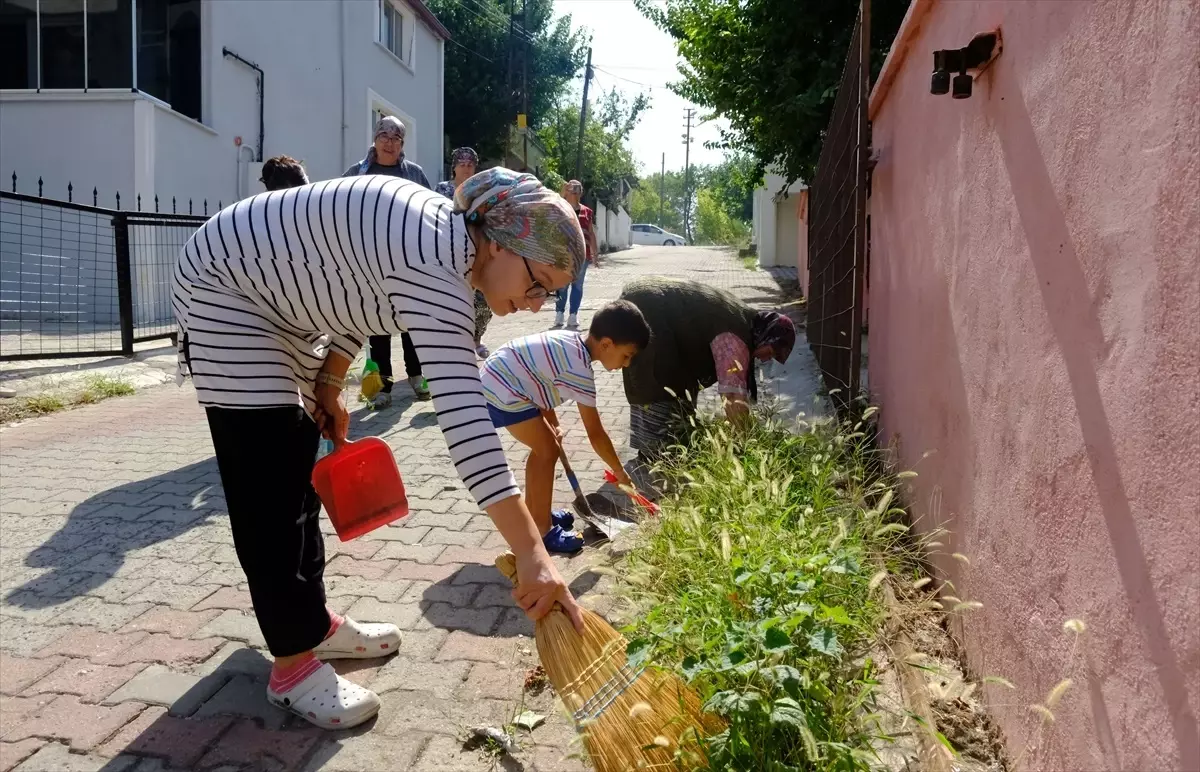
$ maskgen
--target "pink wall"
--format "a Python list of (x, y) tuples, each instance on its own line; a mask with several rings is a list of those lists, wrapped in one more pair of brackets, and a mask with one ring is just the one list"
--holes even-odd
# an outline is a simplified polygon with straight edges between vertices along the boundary
[(809, 298), (808, 250), (809, 206), (809, 191), (805, 189), (797, 193), (796, 213), (797, 241), (797, 251), (796, 262), (798, 273), (798, 285), (805, 298)]
[[(873, 101), (874, 142), (880, 154), (873, 181), (870, 374), (887, 438), (897, 443), (904, 463), (919, 472), (911, 498), (927, 529), (938, 523), (953, 531), (944, 551), (968, 554), (971, 568), (943, 559), (961, 595), (985, 604), (962, 624), (975, 675), (1003, 675), (1018, 685), (1017, 693), (989, 686), (987, 694), (1015, 755), (1034, 736), (1027, 705), (1040, 701), (1065, 674), (1075, 679), (1037, 753), (1023, 765), (1036, 770), (1200, 770), (1200, 234), (1200, 4), (1186, 0), (917, 2), (895, 52)], [(965, 45), (975, 33), (1002, 29), (1005, 50), (965, 102), (929, 94), (932, 50)], [(1075, 616), (1090, 628), (1075, 654), (1061, 624)]]

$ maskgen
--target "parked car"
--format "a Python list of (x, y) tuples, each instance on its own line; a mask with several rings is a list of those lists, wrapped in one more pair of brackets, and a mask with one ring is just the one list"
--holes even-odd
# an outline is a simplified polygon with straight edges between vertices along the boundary
[(652, 224), (633, 224), (631, 228), (632, 244), (668, 246), (686, 245), (686, 239), (682, 236), (672, 233)]

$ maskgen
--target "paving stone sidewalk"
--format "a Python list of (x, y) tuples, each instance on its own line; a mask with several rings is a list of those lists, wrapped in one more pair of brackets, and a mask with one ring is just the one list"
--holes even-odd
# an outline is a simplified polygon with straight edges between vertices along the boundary
[[(438, 771), (497, 769), (560, 772), (584, 769), (573, 733), (548, 694), (525, 694), (521, 685), (536, 659), (531, 626), (511, 601), (507, 583), (491, 565), (505, 542), (471, 501), (455, 474), (429, 402), (413, 402), (402, 384), (390, 410), (352, 412), (352, 435), (379, 435), (392, 445), (406, 483), (413, 515), (345, 545), (328, 532), (326, 579), (330, 606), (363, 621), (394, 621), (406, 632), (399, 654), (389, 659), (337, 663), (341, 674), (382, 694), (383, 710), (373, 723), (344, 733), (321, 732), (269, 705), (264, 698), (269, 664), (230, 537), (219, 478), (203, 413), (190, 387), (168, 385), (0, 430), (0, 772), (214, 770)], [(778, 286), (770, 273), (745, 270), (730, 253), (714, 249), (642, 247), (609, 256), (602, 267), (589, 272), (582, 317), (617, 295), (625, 281), (646, 273), (687, 277), (729, 289), (756, 306), (777, 301)], [(520, 753), (502, 763), (481, 749), (464, 748), (463, 739), (473, 725), (502, 726), (526, 708), (548, 716), (547, 723), (522, 737)], [(574, 409), (562, 411), (569, 453), (586, 490), (600, 490), (604, 465), (591, 451)], [(599, 406), (616, 445), (627, 453), (628, 419), (618, 374), (598, 373)], [(589, 551), (560, 565), (584, 603), (604, 614), (613, 606), (599, 575), (586, 570), (598, 557)], [(492, 345), (550, 326), (553, 310), (494, 319), (485, 340)], [(555, 504), (568, 505), (572, 494), (560, 479)], [(510, 462), (520, 471), (524, 457), (508, 440)]]

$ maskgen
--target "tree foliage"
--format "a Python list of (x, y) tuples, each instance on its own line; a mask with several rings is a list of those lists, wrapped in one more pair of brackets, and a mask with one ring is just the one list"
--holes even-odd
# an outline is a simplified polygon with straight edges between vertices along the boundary
[[(502, 158), (510, 126), (514, 125), (520, 105), (509, 87), (508, 61), (509, 47), (509, 0), (427, 0), (427, 4), (454, 37), (445, 47), (445, 129), (448, 139), (447, 150), (461, 146), (472, 146), (485, 158)], [(528, 121), (535, 131), (553, 119), (557, 100), (584, 65), (588, 38), (582, 30), (572, 28), (571, 16), (567, 13), (554, 20), (553, 0), (529, 0), (530, 60), (528, 70)], [(521, 72), (513, 72), (512, 86), (520, 84)]]
[[(684, 174), (679, 171), (667, 171), (665, 176), (657, 172), (639, 180), (637, 187), (631, 192), (629, 213), (633, 222), (657, 224), (667, 230), (677, 233), (683, 233), (684, 187)], [(662, 184), (662, 211), (663, 215), (660, 222), (660, 181)]]
[(640, 179), (630, 198), (630, 214), (634, 222), (652, 223), (681, 234), (687, 231), (698, 244), (741, 244), (748, 239), (749, 223), (752, 218), (752, 192), (759, 182), (754, 176), (755, 163), (752, 157), (743, 153), (730, 153), (719, 165), (694, 165), (691, 170), (691, 192), (687, 227), (684, 223), (685, 180), (683, 171), (667, 171), (663, 188), (663, 215), (661, 224), (659, 218), (660, 188), (661, 173), (655, 173)]
[[(766, 167), (776, 167), (789, 183), (797, 179), (812, 180), (844, 65), (859, 6), (850, 0), (634, 0), (640, 11), (676, 40), (678, 51), (686, 64), (681, 68), (683, 78), (671, 88), (681, 96), (728, 119), (730, 125), (718, 145), (725, 148), (743, 148), (752, 153), (758, 178)], [(908, 6), (909, 0), (874, 0), (871, 19), (872, 72), (877, 73)]]
[[(621, 202), (626, 186), (636, 182), (637, 164), (627, 143), (630, 134), (650, 102), (642, 93), (630, 101), (617, 90), (600, 93), (589, 111), (583, 139), (583, 169), (581, 181), (588, 193), (609, 207)], [(579, 144), (579, 106), (562, 102), (552, 110), (551, 118), (539, 133), (539, 138), (549, 152), (548, 164), (552, 170), (567, 179), (575, 178), (576, 154)]]
[(693, 233), (693, 243), (699, 245), (741, 246), (749, 242), (749, 222), (731, 216), (713, 188), (702, 188), (697, 192)]

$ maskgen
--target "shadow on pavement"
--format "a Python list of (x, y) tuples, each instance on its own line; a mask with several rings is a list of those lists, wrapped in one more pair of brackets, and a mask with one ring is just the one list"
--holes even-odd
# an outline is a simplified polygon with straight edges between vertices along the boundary
[[(52, 570), (8, 592), (6, 602), (28, 609), (48, 608), (87, 594), (113, 579), (126, 562), (126, 554), (175, 539), (215, 516), (225, 516), (225, 503), (215, 456), (167, 473), (124, 484), (89, 497), (72, 509), (64, 526), (26, 556), (25, 566)], [(359, 409), (351, 413), (350, 437), (354, 439), (385, 434), (399, 424), (414, 401), (411, 395), (398, 395), (392, 407), (377, 411)], [(432, 412), (413, 415), (408, 425), (421, 426), (437, 420)], [(170, 581), (170, 573), (157, 577)]]
[[(377, 722), (377, 718), (346, 732), (326, 733), (316, 729), (300, 718), (270, 704), (265, 697), (271, 662), (260, 652), (250, 647), (237, 650), (172, 702), (166, 711), (124, 744), (106, 749), (118, 754), (100, 772), (128, 772), (131, 756), (158, 758), (165, 762), (164, 767), (183, 769), (208, 768), (297, 769), (317, 744), (327, 737), (348, 737), (370, 732)], [(378, 660), (364, 660), (358, 663), (378, 664)]]
[[(85, 594), (110, 580), (125, 563), (126, 553), (173, 539), (226, 511), (215, 457), (153, 477), (125, 484), (94, 495), (74, 507), (63, 527), (25, 557), (25, 565), (50, 571), (10, 591), (4, 600), (14, 605), (29, 609), (46, 608)], [(160, 578), (169, 580), (169, 573)]]

